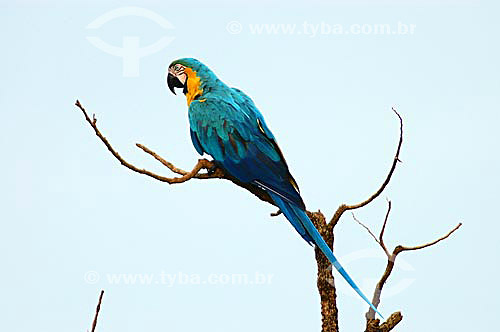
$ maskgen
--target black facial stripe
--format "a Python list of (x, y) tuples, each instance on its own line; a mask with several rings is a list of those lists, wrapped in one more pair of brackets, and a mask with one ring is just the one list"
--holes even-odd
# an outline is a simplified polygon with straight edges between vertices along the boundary
[(183, 92), (185, 95), (188, 93), (188, 79), (186, 76), (186, 79), (184, 83)]

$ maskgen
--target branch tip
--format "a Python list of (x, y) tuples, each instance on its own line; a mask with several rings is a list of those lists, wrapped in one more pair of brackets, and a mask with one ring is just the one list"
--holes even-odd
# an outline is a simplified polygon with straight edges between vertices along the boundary
[(385, 189), (389, 183), (391, 179), (396, 168), (398, 162), (402, 162), (399, 158), (400, 153), (403, 141), (403, 120), (401, 116), (393, 106), (392, 111), (398, 116), (400, 124), (400, 131), (399, 140), (393, 162), (386, 178), (382, 184), (377, 191), (364, 201), (360, 203), (352, 205), (348, 205), (344, 204), (340, 205), (333, 216), (328, 224), (329, 228), (334, 228), (338, 222), (345, 211), (357, 209), (365, 206), (370, 203), (378, 197)]
[(104, 290), (101, 290), (97, 305), (95, 314), (94, 319), (92, 325), (91, 332), (95, 332), (96, 327), (99, 313), (102, 301), (103, 296), (104, 294)]

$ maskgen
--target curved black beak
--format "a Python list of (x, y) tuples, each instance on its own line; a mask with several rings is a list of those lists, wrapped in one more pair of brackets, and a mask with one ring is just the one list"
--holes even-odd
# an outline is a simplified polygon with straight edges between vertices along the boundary
[(167, 84), (171, 92), (175, 95), (175, 88), (184, 88), (184, 86), (180, 80), (176, 77), (173, 75), (169, 73), (167, 77)]

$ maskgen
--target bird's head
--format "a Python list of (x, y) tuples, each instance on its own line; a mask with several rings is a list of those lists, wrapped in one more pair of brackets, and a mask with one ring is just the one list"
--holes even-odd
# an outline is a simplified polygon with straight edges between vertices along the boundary
[(202, 86), (213, 74), (206, 66), (197, 60), (192, 58), (182, 58), (184, 59), (175, 60), (169, 65), (167, 77), (167, 84), (172, 93), (176, 95), (175, 88), (180, 88), (186, 96), (188, 105), (194, 100), (200, 97), (203, 92), (203, 88)]

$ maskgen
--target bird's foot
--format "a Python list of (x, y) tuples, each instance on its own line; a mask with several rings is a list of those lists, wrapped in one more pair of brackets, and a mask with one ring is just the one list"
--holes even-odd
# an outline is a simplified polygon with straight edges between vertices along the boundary
[(207, 174), (210, 175), (210, 176), (215, 174), (219, 168), (215, 163), (214, 165), (208, 168), (207, 169)]

